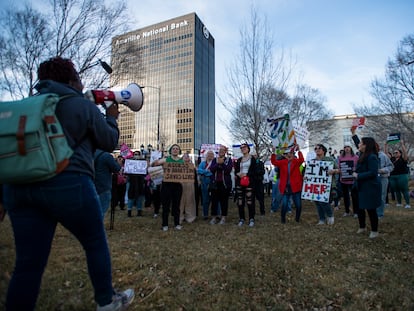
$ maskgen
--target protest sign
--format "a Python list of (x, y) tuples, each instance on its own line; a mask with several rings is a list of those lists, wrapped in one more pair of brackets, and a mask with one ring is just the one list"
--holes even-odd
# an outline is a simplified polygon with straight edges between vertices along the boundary
[(353, 119), (352, 128), (354, 130), (358, 128), (358, 129), (362, 129), (364, 127), (365, 123), (365, 117), (358, 117)]
[(352, 175), (354, 171), (354, 161), (350, 160), (351, 161), (341, 161), (340, 164), (341, 180), (344, 181), (353, 181), (353, 175)]
[(200, 156), (203, 158), (205, 158), (208, 151), (213, 151), (216, 157), (218, 155), (219, 149), (221, 145), (222, 144), (201, 144), (200, 152)]
[(296, 141), (297, 143), (301, 149), (306, 148), (307, 146), (309, 136), (309, 132), (306, 128), (297, 126), (293, 125)]
[(326, 161), (312, 160), (313, 161), (308, 161), (306, 165), (301, 197), (307, 200), (323, 202), (329, 203), (329, 199), (331, 190), (332, 179), (332, 175), (328, 175), (328, 171), (333, 169), (334, 164), (330, 161)]
[(124, 168), (124, 172), (127, 174), (137, 174), (146, 175), (147, 173), (147, 161), (145, 160), (138, 160), (126, 159), (125, 162)]
[[(233, 158), (238, 158), (243, 156), (243, 155), (240, 149), (241, 144), (235, 144), (233, 145), (232, 146), (232, 154)], [(248, 144), (248, 145), (250, 149), (250, 153), (252, 153), (254, 154), (255, 152), (253, 144)]]
[(162, 166), (155, 166), (153, 167), (148, 167), (148, 173), (150, 174), (151, 180), (155, 183), (153, 184), (158, 185), (162, 184), (164, 171)]
[(272, 140), (272, 145), (277, 149), (285, 149), (290, 148), (296, 143), (295, 132), (293, 128), (293, 125), (290, 119), (289, 114), (285, 114), (285, 115), (273, 118), (269, 118), (267, 119), (269, 131), (270, 136)]
[(186, 164), (180, 163), (164, 163), (163, 166), (164, 173), (164, 177), (163, 181), (166, 182), (175, 182), (186, 183), (190, 182), (194, 183), (194, 177), (195, 179), (194, 170), (194, 165), (190, 163), (184, 163)]
[(120, 154), (124, 159), (128, 159), (133, 157), (133, 153), (128, 146), (124, 143), (122, 143), (120, 147)]
[(399, 142), (400, 142), (401, 138), (401, 133), (391, 133), (393, 134), (389, 134), (387, 138), (387, 144), (395, 144)]

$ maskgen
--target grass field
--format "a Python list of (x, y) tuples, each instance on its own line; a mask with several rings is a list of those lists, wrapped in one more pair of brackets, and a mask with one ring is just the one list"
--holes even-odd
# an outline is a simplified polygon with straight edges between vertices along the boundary
[[(293, 214), (289, 216), (287, 224), (281, 225), (279, 213), (256, 217), (256, 227), (237, 227), (238, 216), (236, 206), (231, 202), (228, 221), (226, 225), (211, 225), (206, 221), (199, 219), (193, 224), (185, 224), (182, 231), (170, 230), (164, 233), (161, 229), (161, 218), (153, 219), (151, 208), (146, 209), (143, 217), (128, 218), (125, 211), (116, 211), (114, 230), (107, 232), (112, 255), (114, 287), (121, 289), (132, 287), (136, 292), (136, 297), (129, 310), (371, 310), (414, 310), (414, 209), (397, 208), (393, 204), (385, 210), (385, 217), (379, 224), (380, 237), (372, 240), (368, 238), (369, 231), (365, 234), (356, 234), (358, 223), (353, 217), (342, 217), (343, 209), (335, 212), (335, 225), (316, 226), (318, 219), (314, 204), (305, 200), (300, 224), (295, 222)], [(48, 265), (44, 275), (37, 310), (95, 310), (93, 293), (86, 269), (85, 256), (78, 242), (62, 227), (58, 227)], [(14, 243), (8, 216), (0, 225), (0, 310), (4, 309), (5, 296), (14, 261)], [(266, 197), (266, 208), (270, 205), (270, 199)], [(105, 225), (109, 229), (109, 212)]]

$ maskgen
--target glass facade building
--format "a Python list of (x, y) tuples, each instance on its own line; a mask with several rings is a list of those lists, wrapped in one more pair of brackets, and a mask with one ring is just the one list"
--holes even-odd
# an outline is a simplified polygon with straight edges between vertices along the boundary
[(120, 144), (125, 143), (134, 150), (144, 145), (146, 150), (148, 145), (164, 150), (174, 143), (178, 143), (184, 152), (197, 153), (202, 143), (214, 143), (215, 139), (215, 64), (214, 39), (207, 29), (195, 13), (191, 13), (124, 34), (113, 38), (111, 63), (113, 70), (111, 81), (112, 89), (125, 88), (130, 83), (137, 83), (142, 87), (144, 96), (144, 104), (140, 112), (133, 112), (124, 106), (120, 106), (121, 114), (119, 118), (120, 136)]

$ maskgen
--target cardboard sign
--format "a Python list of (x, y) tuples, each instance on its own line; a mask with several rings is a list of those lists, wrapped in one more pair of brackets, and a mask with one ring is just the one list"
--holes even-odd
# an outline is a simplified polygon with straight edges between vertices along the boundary
[(191, 164), (171, 163), (164, 163), (163, 166), (164, 174), (163, 181), (166, 182), (172, 182), (187, 183), (192, 182), (193, 184), (195, 180), (195, 176), (194, 165), (190, 163)]
[(145, 160), (138, 160), (126, 159), (125, 162), (124, 168), (124, 172), (127, 174), (137, 174), (146, 175), (147, 173), (147, 161)]
[(334, 164), (330, 161), (325, 161), (313, 160), (307, 162), (305, 170), (305, 174), (303, 184), (301, 198), (307, 200), (323, 202), (329, 203), (329, 199), (331, 190), (332, 179), (332, 175), (328, 175), (328, 171), (333, 169)]

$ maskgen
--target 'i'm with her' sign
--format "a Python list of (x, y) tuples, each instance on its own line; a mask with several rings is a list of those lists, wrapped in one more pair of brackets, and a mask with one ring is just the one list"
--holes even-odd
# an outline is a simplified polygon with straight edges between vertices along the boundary
[(331, 190), (332, 179), (332, 175), (328, 175), (328, 171), (333, 169), (334, 163), (329, 161), (312, 160), (307, 162), (305, 170), (304, 180), (302, 190), (302, 199), (324, 202), (329, 203), (329, 199)]

